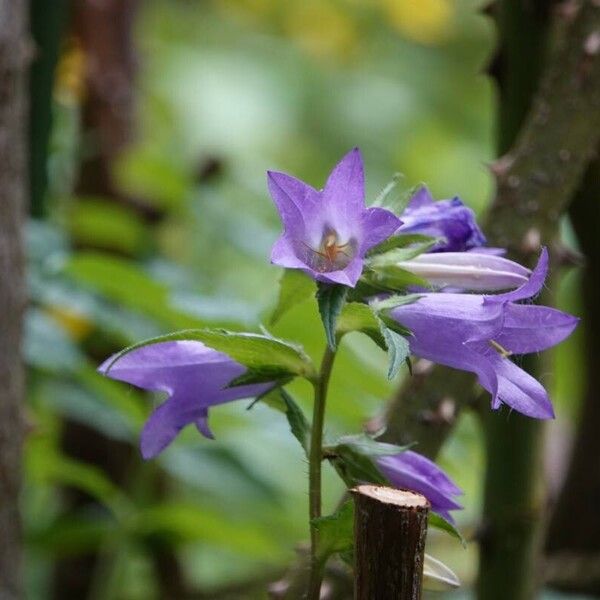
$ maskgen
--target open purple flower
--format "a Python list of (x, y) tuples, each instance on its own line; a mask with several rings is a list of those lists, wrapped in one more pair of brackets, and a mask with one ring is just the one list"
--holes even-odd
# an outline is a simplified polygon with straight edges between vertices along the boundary
[(434, 246), (431, 252), (455, 252), (464, 251), (486, 245), (486, 238), (477, 224), (474, 212), (457, 197), (445, 200), (435, 201), (426, 186), (422, 186), (415, 192), (401, 216), (403, 223), (398, 233), (417, 233), (443, 239)]
[(451, 523), (455, 522), (449, 511), (463, 508), (456, 502), (455, 497), (462, 494), (462, 490), (433, 462), (425, 457), (413, 451), (406, 451), (395, 455), (381, 456), (376, 459), (377, 466), (394, 487), (417, 492), (423, 495), (429, 500), (432, 510)]
[(528, 416), (542, 419), (553, 418), (554, 412), (546, 391), (541, 384), (510, 360), (510, 356), (541, 351), (555, 345), (571, 334), (578, 322), (577, 318), (553, 308), (516, 302), (534, 297), (542, 287), (548, 270), (548, 254), (544, 248), (537, 266), (525, 284), (515, 290), (501, 294), (488, 296), (457, 293), (424, 294), (413, 303), (394, 308), (390, 313), (393, 318), (413, 332), (409, 340), (412, 354), (458, 369), (474, 372), (482, 386), (492, 394), (492, 408), (497, 409), (503, 403)]
[(358, 149), (354, 149), (343, 158), (332, 171), (322, 191), (318, 191), (298, 179), (282, 173), (268, 172), (268, 184), (270, 193), (280, 214), (285, 230), (273, 247), (271, 257), (273, 263), (287, 268), (300, 269), (316, 280), (354, 287), (361, 275), (364, 257), (367, 251), (394, 233), (402, 223), (393, 213), (381, 208), (365, 208), (364, 173), (362, 158)]
[(209, 407), (235, 400), (256, 396), (269, 389), (273, 384), (258, 384), (227, 388), (230, 382), (246, 371), (245, 367), (223, 354), (207, 347), (199, 341), (173, 341), (148, 345), (132, 351), (114, 362), (114, 356), (108, 359), (98, 368), (99, 372), (111, 378), (130, 383), (146, 390), (166, 392), (169, 398), (154, 410), (144, 427), (141, 436), (141, 451), (145, 460), (154, 457), (169, 445), (183, 427), (193, 423), (205, 437), (213, 437), (207, 423)]

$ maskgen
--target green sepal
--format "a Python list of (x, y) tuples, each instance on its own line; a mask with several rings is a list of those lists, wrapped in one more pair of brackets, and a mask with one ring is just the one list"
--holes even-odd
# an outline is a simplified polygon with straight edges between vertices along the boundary
[(390, 380), (395, 377), (403, 363), (409, 359), (410, 353), (410, 346), (408, 340), (402, 335), (387, 326), (382, 324), (381, 330), (385, 340), (388, 351), (389, 365), (387, 377)]
[(434, 528), (445, 531), (455, 538), (460, 542), (463, 547), (466, 547), (466, 540), (454, 525), (439, 515), (430, 511), (428, 518), (428, 526)]
[(348, 333), (356, 331), (361, 332), (369, 337), (382, 349), (387, 351), (387, 346), (383, 335), (381, 331), (381, 322), (369, 305), (356, 302), (349, 302), (343, 308), (341, 313), (338, 318), (336, 329), (337, 335), (340, 337)]
[(316, 298), (318, 303), (319, 311), (324, 327), (328, 345), (331, 350), (336, 350), (336, 323), (339, 316), (345, 303), (349, 288), (339, 284), (330, 284), (318, 282)]

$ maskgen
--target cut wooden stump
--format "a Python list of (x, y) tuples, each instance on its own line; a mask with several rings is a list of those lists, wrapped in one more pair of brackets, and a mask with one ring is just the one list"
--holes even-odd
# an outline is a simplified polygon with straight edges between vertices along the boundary
[(375, 485), (362, 485), (351, 490), (355, 503), (355, 600), (420, 600), (422, 593), (423, 565), (429, 503), (421, 494)]

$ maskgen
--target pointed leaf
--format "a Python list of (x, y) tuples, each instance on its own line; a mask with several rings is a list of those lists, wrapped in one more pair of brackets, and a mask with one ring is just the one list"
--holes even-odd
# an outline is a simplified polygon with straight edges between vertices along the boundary
[(369, 305), (356, 302), (346, 303), (338, 319), (336, 330), (339, 336), (355, 331), (359, 331), (370, 337), (382, 350), (387, 350), (386, 343), (380, 328), (380, 321)]
[(428, 526), (445, 531), (458, 540), (459, 540), (462, 546), (466, 548), (466, 542), (464, 538), (461, 533), (457, 530), (455, 526), (436, 513), (430, 512), (428, 518)]
[(351, 551), (353, 547), (354, 537), (354, 504), (351, 500), (347, 500), (335, 513), (331, 515), (315, 519), (311, 522), (319, 534), (319, 542), (318, 551), (319, 559), (324, 563), (333, 553), (347, 553)]
[(430, 591), (448, 591), (460, 587), (460, 581), (454, 572), (442, 562), (435, 558), (425, 553), (424, 558), (423, 581), (423, 589)]
[(420, 234), (403, 234), (399, 233), (388, 238), (368, 251), (367, 256), (368, 258), (378, 255), (386, 253), (394, 249), (401, 248), (407, 248), (413, 245), (422, 245), (428, 249), (440, 241), (438, 240), (440, 239)]
[(276, 388), (258, 399), (271, 407), (284, 413), (287, 419), (292, 433), (299, 442), (308, 457), (310, 442), (310, 425), (302, 410), (291, 395), (287, 391), (282, 388)]
[(270, 324), (273, 325), (279, 321), (283, 315), (296, 305), (312, 296), (315, 292), (315, 284), (313, 280), (300, 270), (294, 269), (286, 269), (281, 278), (279, 284), (279, 294), (277, 304), (270, 318)]
[(410, 346), (408, 340), (400, 334), (384, 325), (382, 327), (382, 333), (384, 336), (388, 350), (389, 361), (388, 378), (391, 380), (398, 372), (403, 363), (410, 357)]
[(319, 283), (317, 291), (317, 298), (319, 310), (325, 331), (328, 345), (333, 351), (336, 347), (336, 323), (339, 316), (345, 303), (349, 288), (343, 285)]
[(268, 336), (252, 333), (245, 333), (214, 329), (189, 329), (155, 337), (138, 343), (126, 348), (115, 356), (107, 371), (124, 355), (136, 349), (152, 344), (169, 341), (186, 340), (200, 341), (209, 347), (226, 354), (236, 361), (252, 370), (261, 371), (268, 369), (279, 374), (298, 375), (308, 378), (315, 377), (314, 368), (310, 359), (301, 348), (286, 341)]

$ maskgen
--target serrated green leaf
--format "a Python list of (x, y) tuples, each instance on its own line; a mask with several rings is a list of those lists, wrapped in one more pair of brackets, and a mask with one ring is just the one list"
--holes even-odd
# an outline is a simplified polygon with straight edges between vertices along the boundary
[(339, 316), (345, 303), (349, 288), (345, 286), (337, 284), (328, 284), (319, 282), (317, 289), (317, 299), (319, 310), (325, 331), (328, 345), (334, 351), (336, 347), (336, 323)]
[(424, 558), (423, 581), (423, 589), (430, 591), (448, 591), (460, 587), (460, 580), (453, 571), (442, 562), (435, 558), (425, 553)]
[(375, 313), (385, 313), (398, 307), (415, 302), (423, 296), (420, 294), (395, 294), (385, 298), (372, 300), (369, 304), (372, 309)]
[(347, 446), (366, 456), (388, 456), (398, 454), (411, 448), (414, 444), (410, 444), (402, 446), (378, 441), (364, 433), (362, 434), (343, 436), (337, 440), (334, 444), (328, 448), (334, 453), (342, 446)]
[(332, 554), (339, 553), (347, 553), (352, 551), (354, 540), (354, 503), (349, 499), (333, 514), (315, 519), (311, 522), (319, 534), (318, 556), (320, 561), (325, 562)]
[(393, 379), (398, 372), (402, 364), (410, 355), (410, 346), (408, 340), (400, 334), (384, 325), (382, 325), (382, 333), (385, 339), (388, 350), (389, 364), (388, 375), (388, 379)]
[(361, 332), (369, 336), (382, 350), (388, 350), (385, 341), (380, 329), (380, 322), (369, 305), (356, 302), (352, 302), (346, 304), (338, 318), (336, 330), (339, 336), (355, 331)]
[[(418, 243), (414, 243), (407, 247), (397, 246), (393, 246), (387, 251), (374, 255), (367, 259), (368, 266), (375, 269), (379, 267), (393, 266), (398, 263), (410, 260), (426, 252), (434, 246), (439, 241), (435, 238), (426, 238), (426, 240)], [(400, 239), (403, 236), (395, 236)]]
[(283, 340), (259, 334), (235, 332), (213, 329), (190, 329), (155, 337), (130, 346), (117, 354), (109, 366), (107, 371), (124, 355), (136, 349), (152, 344), (169, 341), (186, 340), (196, 340), (213, 349), (224, 353), (251, 370), (260, 371), (267, 369), (276, 370), (282, 374), (286, 372), (289, 376), (297, 375), (312, 379), (315, 375), (314, 368), (310, 359), (301, 348)]
[(436, 238), (420, 234), (397, 234), (388, 238), (368, 251), (367, 256), (369, 258), (379, 255), (398, 248), (406, 248), (414, 244), (435, 245), (439, 240)]
[(466, 547), (466, 542), (464, 538), (461, 533), (457, 530), (455, 526), (439, 515), (430, 511), (428, 518), (428, 526), (434, 528), (442, 530), (448, 533), (459, 541), (463, 547)]
[(291, 395), (287, 391), (282, 388), (275, 388), (258, 399), (271, 407), (284, 413), (287, 419), (292, 433), (299, 442), (308, 457), (310, 442), (310, 425), (302, 410)]
[(368, 285), (380, 291), (401, 291), (413, 286), (421, 287), (426, 289), (431, 287), (429, 283), (424, 279), (402, 268), (395, 265), (389, 265), (387, 266), (379, 266), (376, 268), (367, 267), (363, 272), (362, 279)]
[(277, 304), (270, 318), (270, 324), (273, 325), (279, 321), (283, 315), (296, 305), (312, 296), (315, 292), (315, 282), (303, 272), (297, 269), (286, 269), (282, 275), (279, 284), (279, 294)]

